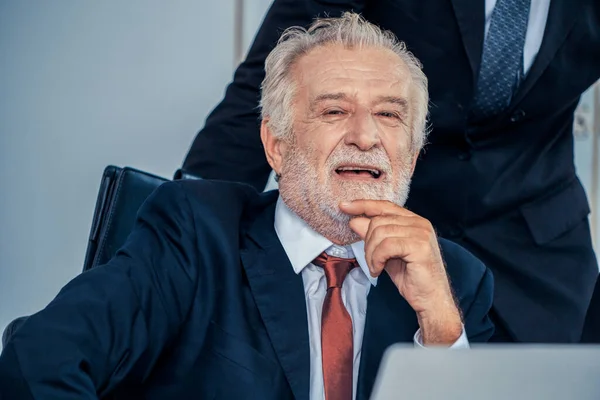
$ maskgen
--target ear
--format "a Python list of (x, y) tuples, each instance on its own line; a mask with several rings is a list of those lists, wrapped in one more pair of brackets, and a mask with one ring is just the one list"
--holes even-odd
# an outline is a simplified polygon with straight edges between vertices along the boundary
[(266, 157), (269, 164), (276, 174), (280, 174), (282, 167), (282, 161), (287, 150), (287, 146), (285, 141), (275, 136), (272, 130), (268, 125), (269, 119), (266, 118), (262, 120), (260, 130), (261, 138), (265, 152)]
[(413, 156), (413, 158), (411, 168), (411, 177), (413, 176), (415, 168), (416, 168), (416, 164), (420, 153), (420, 151), (417, 151)]

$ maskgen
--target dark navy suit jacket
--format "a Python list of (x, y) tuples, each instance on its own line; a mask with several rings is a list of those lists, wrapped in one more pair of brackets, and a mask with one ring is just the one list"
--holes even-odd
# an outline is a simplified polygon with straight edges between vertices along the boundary
[[(277, 191), (259, 195), (253, 188), (240, 184), (211, 181), (180, 181), (164, 184), (146, 202), (139, 213), (137, 223), (126, 244), (108, 264), (90, 270), (71, 280), (45, 309), (29, 318), (15, 334), (0, 356), (0, 388), (7, 399), (91, 399), (95, 398), (154, 399), (292, 399), (309, 399), (309, 338), (302, 277), (295, 274), (274, 230), (274, 213)], [(411, 342), (418, 325), (415, 313), (401, 296), (387, 275), (383, 274), (369, 293), (357, 399), (368, 399), (383, 352), (393, 342)], [(480, 261), (458, 245), (440, 239), (449, 276), (464, 316), (466, 331), (471, 342), (485, 341), (492, 335), (493, 327), (487, 315), (492, 301), (493, 277)]]

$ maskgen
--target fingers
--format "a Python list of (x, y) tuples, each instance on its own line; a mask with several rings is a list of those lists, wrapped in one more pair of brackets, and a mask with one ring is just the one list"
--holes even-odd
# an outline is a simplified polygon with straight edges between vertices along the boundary
[(432, 251), (430, 239), (426, 236), (422, 235), (419, 228), (409, 227), (400, 227), (392, 225), (386, 225), (380, 227), (374, 231), (369, 240), (365, 241), (365, 257), (368, 265), (372, 268), (374, 273), (380, 273), (389, 259), (394, 258), (402, 259), (405, 263), (418, 263), (432, 260)]
[(350, 228), (364, 240), (366, 239), (367, 234), (371, 221), (369, 218), (363, 217), (357, 217), (352, 219), (349, 223)]
[(436, 237), (434, 228), (428, 220), (421, 218), (408, 218), (404, 216), (394, 215), (387, 215), (371, 218), (369, 226), (365, 236), (365, 240), (369, 241), (373, 240), (373, 234), (377, 238), (383, 238), (389, 236), (408, 237), (406, 230), (410, 229), (411, 237), (417, 239), (430, 240)]
[(349, 223), (350, 228), (361, 237), (361, 240), (368, 241), (376, 228), (383, 227), (379, 229), (380, 234), (388, 233), (393, 235), (394, 234), (403, 227), (414, 227), (420, 229), (420, 233), (429, 236), (434, 232), (428, 221), (424, 220), (410, 219), (405, 217), (389, 216), (377, 217), (372, 218), (362, 217), (354, 217)]
[(351, 202), (342, 202), (339, 206), (342, 212), (354, 216), (363, 216), (371, 217), (383, 215), (392, 215), (417, 216), (414, 213), (389, 201), (377, 200), (356, 200)]
[[(402, 237), (411, 237), (417, 240), (426, 240), (430, 241), (436, 238), (435, 230), (429, 221), (420, 217), (416, 218), (394, 215), (387, 215), (370, 218), (360, 217), (354, 218), (362, 220), (360, 222), (361, 233), (357, 232), (366, 242), (377, 241), (389, 236)], [(369, 220), (368, 228), (363, 237), (361, 234), (364, 230), (365, 224), (364, 220)]]
[(421, 218), (408, 218), (401, 216), (393, 215), (370, 218), (362, 217), (354, 218), (350, 224), (351, 228), (364, 239), (365, 245), (365, 258), (373, 276), (378, 276), (385, 266), (387, 261), (393, 258), (401, 259), (407, 263), (432, 262), (438, 252), (434, 249), (437, 245), (437, 238), (434, 230), (429, 221)]
[(374, 200), (359, 200), (349, 203), (340, 203), (340, 209), (345, 213), (355, 216), (349, 223), (350, 228), (365, 241), (365, 257), (372, 276), (379, 276), (390, 259), (397, 259), (406, 264), (413, 263), (429, 263), (435, 260), (437, 252), (437, 238), (434, 229), (429, 221), (391, 202)]

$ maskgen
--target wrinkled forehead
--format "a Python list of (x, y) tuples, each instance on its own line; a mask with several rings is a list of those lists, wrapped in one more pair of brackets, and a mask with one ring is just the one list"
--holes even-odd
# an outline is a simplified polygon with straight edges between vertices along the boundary
[(408, 97), (412, 81), (408, 67), (400, 57), (391, 50), (379, 47), (366, 46), (348, 48), (339, 44), (327, 44), (313, 49), (296, 60), (291, 72), (292, 78), (299, 92), (303, 91), (309, 100), (328, 92), (344, 92), (351, 96), (391, 96)]

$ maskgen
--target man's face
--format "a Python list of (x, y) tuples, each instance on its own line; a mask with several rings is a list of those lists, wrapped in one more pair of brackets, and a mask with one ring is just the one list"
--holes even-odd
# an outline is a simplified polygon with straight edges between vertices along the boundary
[(339, 202), (360, 199), (388, 200), (401, 205), (406, 201), (415, 154), (411, 154), (411, 81), (408, 69), (399, 57), (390, 51), (377, 48), (346, 49), (338, 44), (318, 47), (300, 58), (291, 72), (297, 86), (293, 104), (293, 132), (291, 140), (279, 142), (280, 162), (273, 166), (282, 175), (278, 186), (284, 202), (318, 232), (335, 242), (351, 242), (359, 239), (348, 227), (349, 217), (339, 211)]

